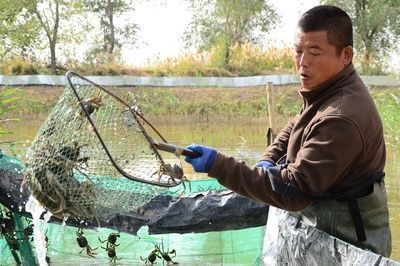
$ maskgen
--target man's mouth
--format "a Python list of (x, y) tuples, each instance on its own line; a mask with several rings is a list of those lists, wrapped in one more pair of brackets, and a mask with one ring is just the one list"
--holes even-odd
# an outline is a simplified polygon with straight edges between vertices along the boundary
[(311, 78), (311, 76), (305, 73), (300, 73), (300, 78), (303, 79), (307, 79)]

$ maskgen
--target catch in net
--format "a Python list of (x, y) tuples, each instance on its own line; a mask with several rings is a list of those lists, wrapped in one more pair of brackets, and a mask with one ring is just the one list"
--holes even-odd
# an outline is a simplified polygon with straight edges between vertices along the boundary
[[(59, 218), (67, 216), (83, 219), (106, 218), (118, 213), (136, 210), (155, 196), (168, 193), (168, 189), (182, 184), (185, 179), (179, 157), (182, 153), (191, 155), (191, 151), (167, 144), (165, 140), (145, 118), (135, 105), (132, 97), (123, 100), (111, 91), (73, 72), (67, 72), (69, 84), (48, 117), (39, 130), (27, 154), (28, 159), (23, 186), (29, 189), (32, 195), (54, 215)], [(164, 141), (158, 142), (147, 134), (150, 129)], [(173, 152), (174, 156), (162, 156), (160, 151)]]

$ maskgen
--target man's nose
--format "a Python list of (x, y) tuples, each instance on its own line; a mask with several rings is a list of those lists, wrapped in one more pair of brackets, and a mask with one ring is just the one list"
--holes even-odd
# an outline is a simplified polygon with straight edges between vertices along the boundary
[(309, 65), (309, 58), (306, 53), (302, 53), (302, 55), (300, 57), (299, 61), (299, 65), (302, 67), (308, 67)]

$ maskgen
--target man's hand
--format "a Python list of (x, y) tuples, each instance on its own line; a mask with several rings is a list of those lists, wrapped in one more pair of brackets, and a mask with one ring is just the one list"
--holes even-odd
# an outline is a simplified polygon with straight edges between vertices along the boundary
[(187, 148), (200, 154), (200, 156), (195, 158), (187, 156), (185, 156), (185, 161), (192, 165), (192, 166), (195, 171), (195, 172), (202, 173), (208, 173), (211, 166), (214, 161), (215, 158), (217, 153), (216, 150), (209, 147), (194, 144), (190, 144)]
[(255, 164), (255, 167), (264, 168), (262, 169), (267, 169), (275, 166), (275, 164), (269, 161), (262, 160), (264, 161), (260, 161)]

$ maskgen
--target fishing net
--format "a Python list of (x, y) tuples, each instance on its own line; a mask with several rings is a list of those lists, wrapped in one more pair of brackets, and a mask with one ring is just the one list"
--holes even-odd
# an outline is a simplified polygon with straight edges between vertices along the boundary
[[(159, 143), (149, 136), (146, 130), (154, 129), (143, 116), (135, 105), (134, 94), (126, 94), (123, 98), (77, 74), (71, 72), (67, 74), (69, 82), (59, 100), (39, 130), (27, 154), (28, 159), (23, 187), (28, 187), (34, 197), (54, 215), (60, 218), (67, 216), (84, 219), (96, 219), (100, 216), (110, 216), (116, 213), (136, 210), (156, 195), (168, 193), (168, 188), (181, 185), (184, 178), (179, 156), (183, 149), (172, 149), (165, 143)], [(168, 151), (177, 153), (161, 156), (160, 145)]]

